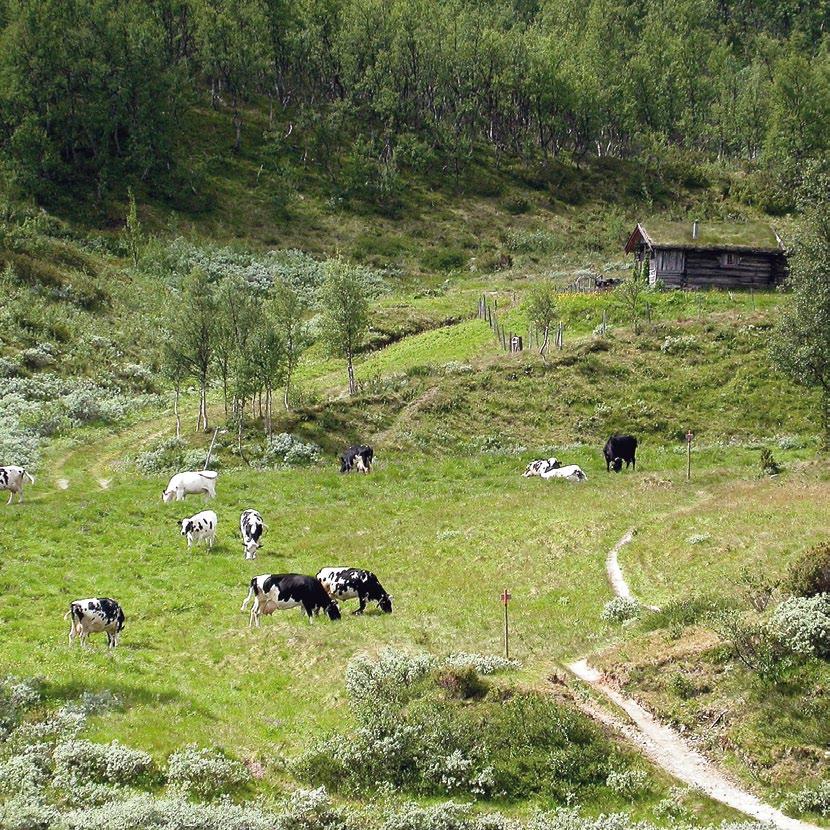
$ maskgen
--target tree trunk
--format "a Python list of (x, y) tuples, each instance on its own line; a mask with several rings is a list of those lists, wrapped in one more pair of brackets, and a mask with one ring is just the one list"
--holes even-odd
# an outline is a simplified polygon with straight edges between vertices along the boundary
[(357, 385), (355, 377), (352, 355), (350, 353), (347, 358), (348, 364), (349, 395), (354, 396), (357, 392)]
[(290, 412), (290, 381), (286, 381), (286, 384), (284, 388), (283, 401), (286, 412)]
[(544, 326), (544, 335), (542, 344), (539, 352), (542, 357), (544, 362), (547, 363), (546, 351), (547, 351), (549, 339), (549, 325)]
[(266, 431), (269, 438), (271, 437), (272, 433), (272, 390), (270, 386), (266, 390)]
[(823, 444), (822, 448), (824, 452), (830, 452), (830, 385), (822, 386), (822, 399), (821, 403), (822, 409), (823, 440)]

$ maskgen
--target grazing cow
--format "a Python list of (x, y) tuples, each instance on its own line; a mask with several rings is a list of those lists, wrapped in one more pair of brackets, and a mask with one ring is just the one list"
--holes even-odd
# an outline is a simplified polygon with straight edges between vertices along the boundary
[(242, 512), (240, 519), (240, 528), (245, 559), (250, 560), (256, 559), (258, 549), (262, 546), (260, 540), (266, 527), (260, 513), (253, 509), (247, 509)]
[(550, 469), (540, 474), (543, 479), (562, 479), (574, 482), (578, 482), (587, 481), (587, 476), (581, 468), (577, 465), (567, 465), (567, 466)]
[(215, 540), (218, 519), (216, 513), (211, 510), (206, 510), (189, 517), (178, 521), (181, 526), (181, 535), (187, 539), (187, 545), (190, 549), (193, 544), (205, 540), (211, 549)]
[(92, 598), (73, 601), (64, 619), (72, 618), (69, 634), (69, 644), (71, 645), (74, 637), (78, 637), (82, 645), (87, 646), (89, 633), (107, 632), (108, 648), (115, 648), (118, 643), (118, 635), (124, 627), (125, 616), (121, 607), (115, 600), (108, 598)]
[(355, 470), (362, 473), (367, 473), (371, 472), (374, 454), (372, 447), (365, 445), (351, 446), (340, 456), (341, 464), (340, 472), (343, 473)]
[(624, 461), (627, 469), (630, 464), (636, 471), (636, 460), (635, 456), (638, 443), (636, 438), (630, 435), (624, 435), (614, 434), (609, 438), (604, 447), (603, 452), (606, 463), (607, 471), (610, 471), (612, 465), (615, 472), (620, 472)]
[(534, 461), (527, 465), (526, 469), (522, 475), (526, 477), (540, 476), (544, 472), (551, 469), (557, 469), (561, 467), (561, 463), (554, 457), (547, 459), (542, 459)]
[(216, 494), (215, 490), (217, 475), (216, 471), (200, 471), (196, 472), (184, 472), (173, 475), (167, 487), (163, 492), (163, 501), (166, 503), (183, 500), (186, 495), (197, 494), (203, 494), (207, 497), (215, 498)]
[(18, 494), (18, 503), (23, 502), (23, 493), (24, 479), (28, 478), (31, 483), (35, 483), (34, 478), (22, 467), (12, 465), (0, 467), (0, 490), (6, 490), (10, 491), (10, 495), (7, 504), (11, 504), (15, 494)]
[(341, 616), (337, 602), (331, 598), (318, 580), (314, 577), (297, 574), (265, 574), (253, 578), (250, 582), (249, 592), (242, 604), (241, 611), (245, 611), (247, 605), (253, 598), (254, 602), (250, 614), (249, 625), (259, 627), (261, 614), (269, 615), (278, 610), (284, 610), (301, 606), (311, 622), (314, 614), (323, 609), (331, 620), (339, 620)]
[(318, 572), (317, 577), (329, 595), (338, 600), (359, 599), (359, 607), (353, 614), (362, 614), (368, 601), (376, 601), (380, 609), (385, 613), (392, 613), (392, 598), (384, 589), (374, 573), (362, 569), (341, 567), (327, 567)]

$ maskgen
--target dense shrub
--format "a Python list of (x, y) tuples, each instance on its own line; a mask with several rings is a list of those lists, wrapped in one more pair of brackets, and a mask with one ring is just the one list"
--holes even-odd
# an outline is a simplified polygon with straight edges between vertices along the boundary
[(75, 786), (89, 782), (97, 782), (122, 785), (132, 785), (140, 783), (147, 778), (153, 767), (151, 755), (125, 746), (114, 740), (109, 744), (101, 744), (79, 739), (58, 744), (54, 751), (55, 773), (65, 782), (65, 786)]
[(762, 679), (774, 682), (780, 681), (793, 664), (792, 652), (768, 626), (758, 619), (746, 619), (743, 615), (732, 609), (723, 609), (709, 616), (709, 625), (724, 641), (731, 651), (732, 655)]
[(249, 781), (249, 775), (244, 765), (230, 758), (220, 750), (215, 748), (200, 748), (195, 745), (189, 745), (173, 753), (168, 759), (167, 774), (168, 783), (177, 789), (206, 798), (211, 798), (233, 791)]
[(543, 229), (530, 230), (512, 229), (507, 232), (506, 239), (506, 247), (513, 253), (546, 254), (556, 249), (556, 238), (551, 232)]
[(641, 607), (638, 601), (632, 597), (624, 597), (618, 596), (606, 603), (601, 614), (601, 618), (607, 622), (622, 623), (635, 618), (641, 614)]
[(830, 594), (830, 542), (824, 542), (806, 552), (790, 566), (784, 585), (785, 589), (797, 596), (809, 597), (823, 593)]
[(266, 468), (280, 466), (301, 466), (313, 464), (319, 460), (321, 450), (319, 446), (313, 443), (305, 443), (298, 438), (288, 433), (281, 433), (271, 437), (259, 455), (252, 459), (251, 465), (258, 468)]
[(809, 656), (830, 657), (830, 594), (818, 594), (810, 597), (793, 597), (782, 602), (774, 611), (770, 623), (771, 629), (785, 647), (795, 654)]
[(807, 787), (790, 796), (786, 801), (785, 808), (797, 813), (813, 812), (830, 818), (830, 781), (824, 781), (813, 787)]
[(177, 472), (185, 469), (184, 460), (186, 445), (184, 441), (178, 438), (173, 437), (160, 441), (150, 449), (139, 453), (134, 460), (135, 466), (146, 475), (165, 472)]
[(612, 770), (608, 775), (606, 779), (606, 784), (611, 791), (627, 799), (632, 800), (648, 787), (649, 779), (648, 774), (643, 770), (631, 769), (625, 770)]
[(425, 795), (467, 792), (482, 797), (526, 798), (538, 793), (560, 801), (581, 787), (604, 786), (610, 767), (610, 746), (586, 718), (543, 694), (524, 692), (504, 696), (489, 689), (469, 665), (448, 668), (445, 662), (425, 655), (407, 655), (386, 648), (376, 661), (364, 656), (352, 659), (347, 670), (346, 686), (359, 725), (355, 734), (331, 738), (304, 754), (295, 766), (295, 773), (309, 782), (351, 792), (372, 790), (382, 783)]

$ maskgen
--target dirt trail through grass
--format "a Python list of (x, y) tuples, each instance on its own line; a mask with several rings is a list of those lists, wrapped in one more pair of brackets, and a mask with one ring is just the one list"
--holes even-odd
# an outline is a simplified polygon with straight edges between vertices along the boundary
[[(785, 830), (819, 830), (817, 825), (791, 818), (730, 781), (706, 758), (687, 744), (675, 730), (659, 721), (635, 700), (624, 695), (603, 679), (603, 675), (584, 658), (566, 665), (569, 671), (601, 694), (629, 716), (633, 723), (626, 722), (591, 703), (582, 703), (583, 710), (593, 718), (614, 729), (640, 748), (645, 755), (670, 774), (686, 784), (701, 790), (714, 799), (747, 815)], [(632, 541), (634, 534), (633, 527), (610, 549), (606, 561), (606, 570), (615, 595), (628, 598), (633, 597), (619, 565), (618, 557), (620, 550)]]

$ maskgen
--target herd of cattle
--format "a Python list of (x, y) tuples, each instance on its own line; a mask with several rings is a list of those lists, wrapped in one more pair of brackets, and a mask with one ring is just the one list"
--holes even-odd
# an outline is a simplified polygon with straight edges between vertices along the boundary
[[(310, 621), (322, 611), (333, 621), (341, 618), (338, 601), (358, 599), (360, 607), (352, 613), (362, 614), (368, 602), (375, 602), (383, 613), (392, 613), (392, 596), (387, 593), (374, 573), (354, 567), (324, 567), (314, 577), (300, 574), (263, 574), (250, 580), (248, 593), (240, 609), (243, 613), (253, 600), (248, 625), (259, 627), (261, 616), (301, 606)], [(91, 633), (106, 632), (109, 649), (116, 647), (126, 619), (122, 607), (112, 598), (100, 597), (73, 601), (64, 618), (70, 620), (69, 643), (77, 637), (84, 646)], [(205, 470), (185, 472), (174, 475), (162, 495), (163, 502), (181, 501), (188, 495), (216, 496), (217, 472)], [(219, 518), (213, 510), (204, 510), (188, 518), (176, 520), (189, 547), (202, 541), (213, 547)], [(603, 448), (607, 471), (620, 472), (623, 463), (636, 469), (637, 439), (629, 435), (612, 435)], [(267, 527), (258, 511), (248, 508), (241, 513), (239, 526), (245, 560), (255, 559)], [(556, 457), (531, 462), (523, 473), (524, 477), (559, 478), (576, 482), (588, 480), (586, 475), (578, 465), (562, 465)], [(373, 449), (365, 444), (348, 448), (340, 457), (342, 473), (354, 471), (370, 473), (374, 458)], [(10, 490), (9, 505), (16, 493), (23, 502), (23, 486), (25, 478), (34, 484), (34, 479), (20, 466), (0, 466), (0, 490)]]

